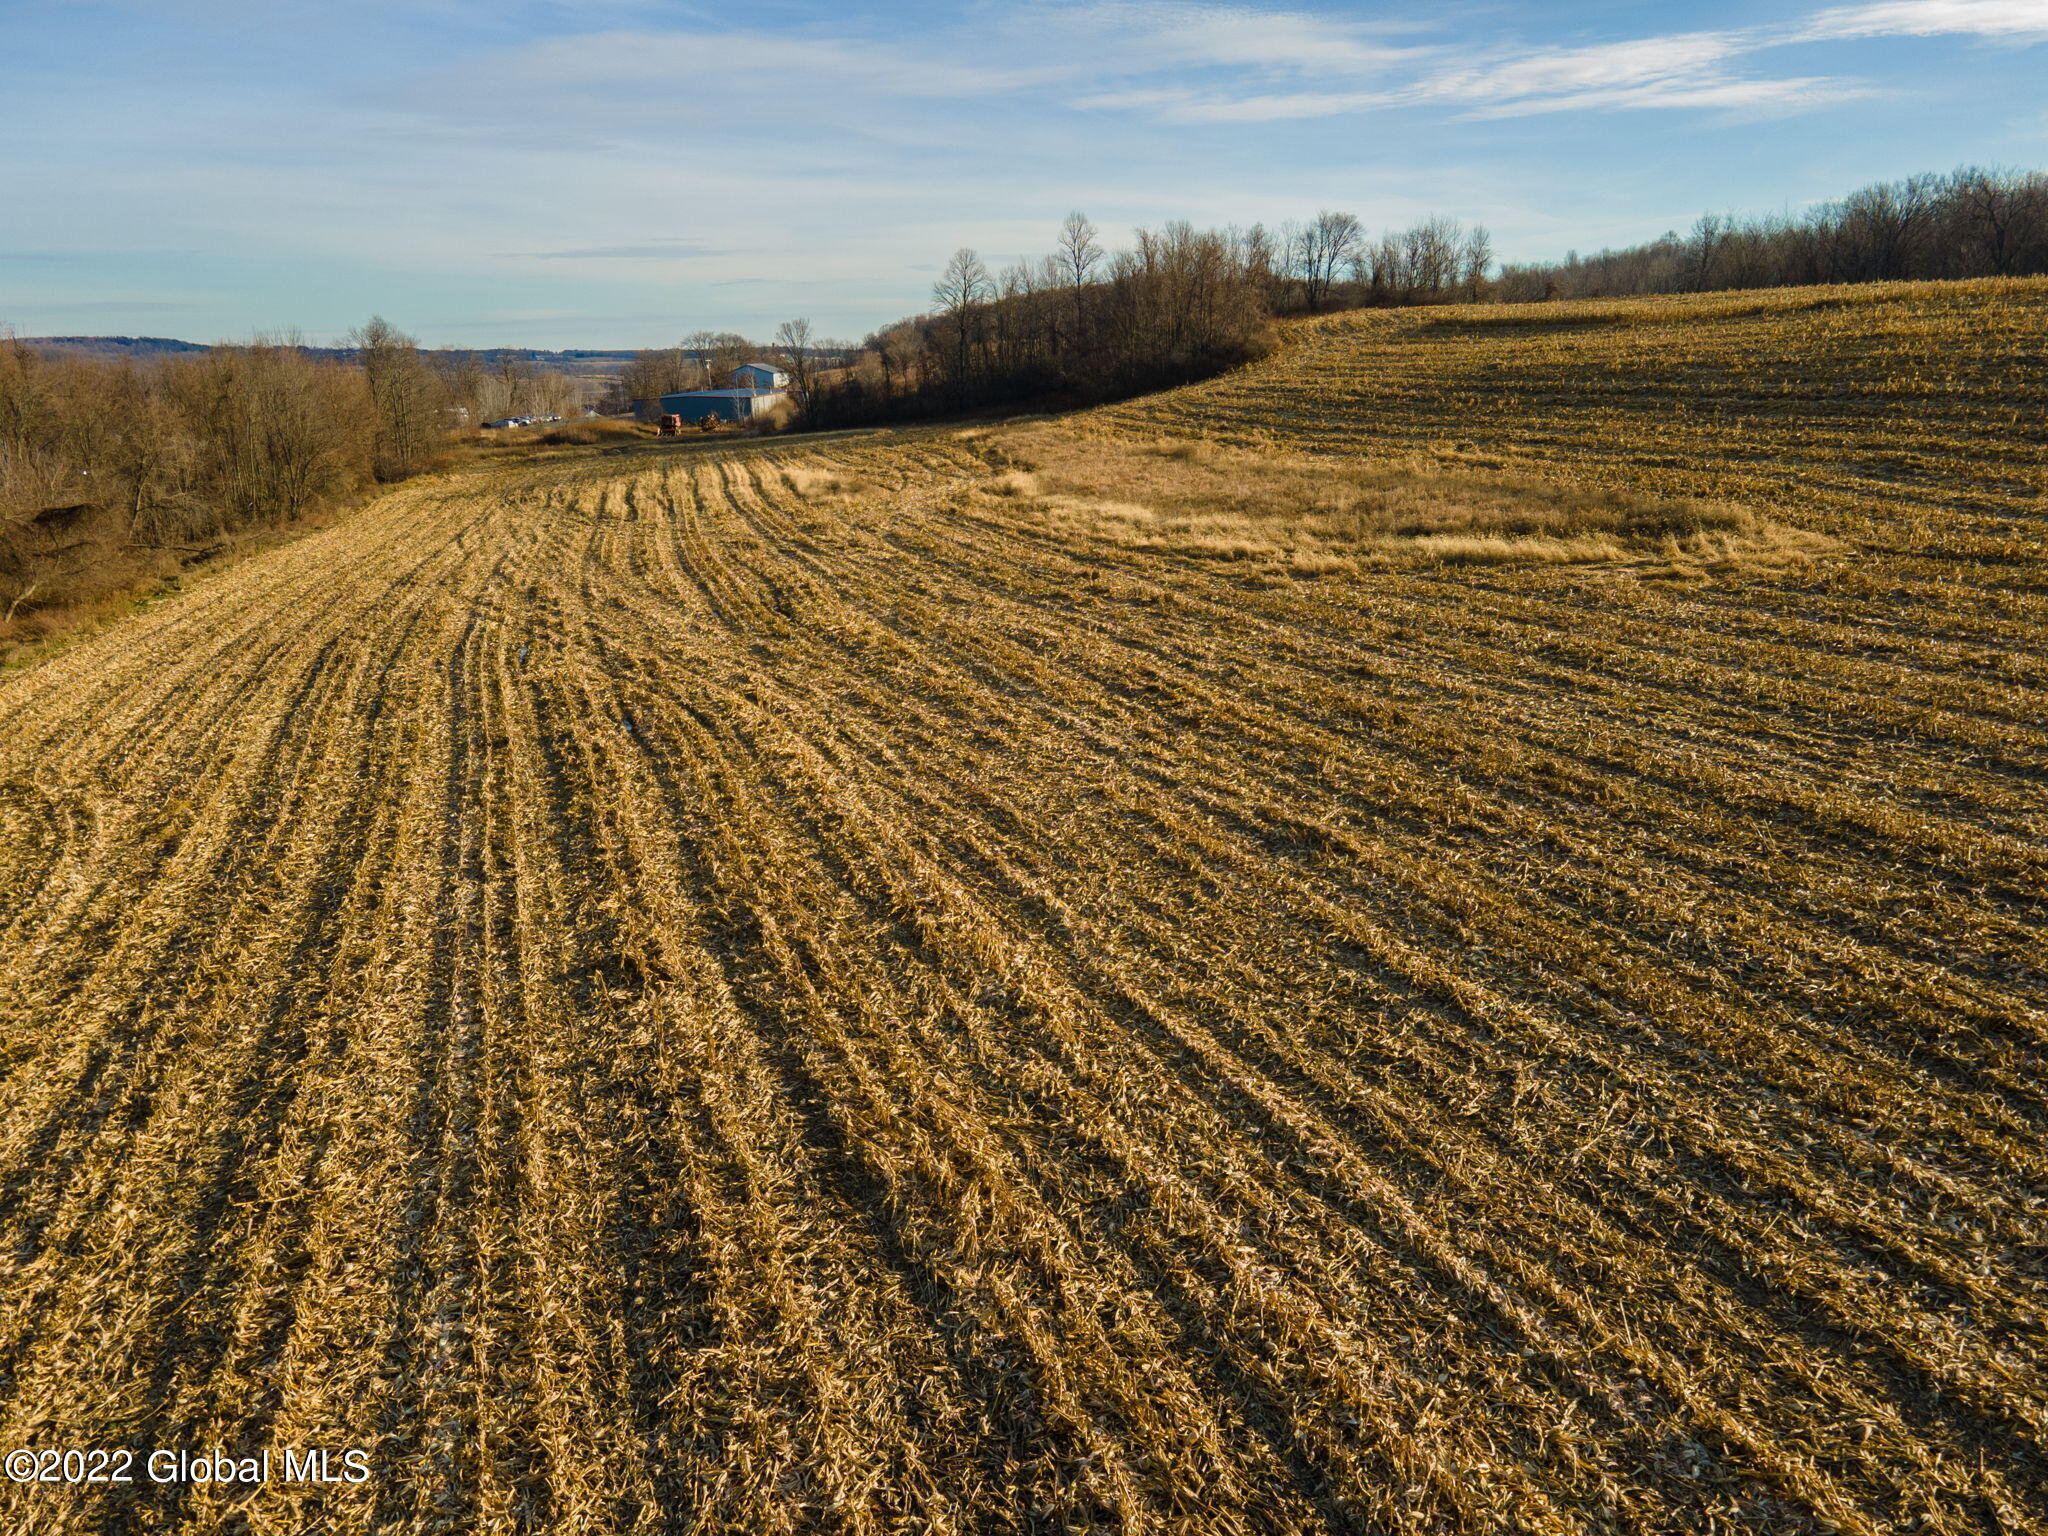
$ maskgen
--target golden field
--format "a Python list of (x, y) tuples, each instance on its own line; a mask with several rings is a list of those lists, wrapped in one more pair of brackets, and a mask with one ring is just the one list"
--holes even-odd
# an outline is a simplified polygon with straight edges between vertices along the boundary
[(2048, 281), (1350, 314), (1305, 323), (1253, 370), (1064, 420), (772, 441), (541, 450), (414, 482), (0, 682), (0, 1446), (365, 1450), (363, 1484), (0, 1486), (7, 1532), (2022, 1532), (2048, 1529)]

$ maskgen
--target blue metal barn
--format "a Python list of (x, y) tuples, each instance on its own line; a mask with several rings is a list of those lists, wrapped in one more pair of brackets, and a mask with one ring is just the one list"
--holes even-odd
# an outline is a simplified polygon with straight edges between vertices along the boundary
[(751, 420), (756, 412), (781, 398), (781, 394), (741, 388), (729, 388), (680, 392), (659, 396), (659, 413), (665, 415), (677, 415), (690, 424), (699, 421), (708, 415), (724, 421), (743, 422)]

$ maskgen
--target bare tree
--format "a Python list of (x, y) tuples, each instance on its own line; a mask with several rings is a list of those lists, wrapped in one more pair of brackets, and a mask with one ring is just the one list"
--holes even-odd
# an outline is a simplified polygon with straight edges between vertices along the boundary
[(1319, 312), (1341, 272), (1346, 269), (1363, 241), (1363, 230), (1358, 218), (1348, 213), (1325, 210), (1307, 225), (1292, 227), (1289, 232), (1289, 263), (1303, 284), (1306, 308), (1311, 312)]
[(2029, 252), (2048, 256), (2048, 176), (2001, 174), (1968, 167), (1954, 174), (1948, 196), (1954, 207), (1959, 275), (2014, 275), (2027, 268)]
[(472, 426), (482, 419), (481, 408), (486, 377), (481, 362), (473, 351), (441, 348), (431, 355), (430, 362), (460, 419)]
[(1728, 237), (1731, 221), (1724, 216), (1710, 213), (1701, 216), (1694, 225), (1687, 240), (1686, 252), (1693, 291), (1704, 291), (1709, 287), (1717, 258)]
[(1414, 296), (1432, 302), (1440, 300), (1463, 276), (1462, 250), (1466, 237), (1458, 221), (1442, 215), (1434, 215), (1405, 232), (1403, 236), (1404, 255)]
[(969, 394), (971, 377), (971, 358), (980, 341), (980, 310), (994, 299), (994, 290), (984, 263), (972, 248), (962, 247), (953, 255), (934, 287), (934, 301), (952, 327), (951, 367), (956, 394), (964, 401)]
[(1263, 223), (1256, 222), (1234, 238), (1238, 259), (1246, 276), (1263, 288), (1271, 283), (1279, 259), (1272, 236)]
[(380, 316), (374, 316), (347, 336), (367, 380), (378, 416), (373, 454), (374, 472), (379, 480), (394, 481), (418, 472), (433, 455), (445, 432), (448, 398), (445, 389), (420, 355), (414, 339), (400, 332)]
[(1915, 176), (1899, 182), (1876, 184), (1854, 193), (1841, 204), (1837, 224), (1843, 238), (1841, 258), (1846, 268), (1842, 275), (1854, 280), (1894, 280), (1912, 275), (1920, 247), (1935, 222), (1937, 181), (1931, 176)]
[(941, 312), (950, 316), (962, 314), (993, 298), (993, 288), (985, 265), (973, 249), (964, 247), (955, 252), (934, 287), (933, 299)]
[(1069, 286), (1077, 288), (1086, 283), (1103, 256), (1097, 237), (1098, 231), (1082, 212), (1074, 211), (1068, 215), (1062, 226), (1058, 241), (1057, 257)]
[(1062, 226), (1055, 253), (1048, 262), (1069, 292), (1067, 320), (1074, 346), (1078, 349), (1090, 345), (1089, 297), (1088, 286), (1103, 258), (1096, 227), (1079, 210), (1070, 212)]
[(806, 317), (783, 322), (778, 328), (772, 349), (775, 360), (789, 376), (789, 393), (800, 420), (808, 420), (815, 397), (818, 373), (817, 354), (811, 323)]
[(1492, 238), (1489, 229), (1481, 225), (1473, 228), (1465, 237), (1462, 251), (1463, 281), (1466, 298), (1475, 303), (1485, 296), (1493, 263)]
[(691, 387), (721, 387), (728, 384), (734, 370), (752, 359), (758, 348), (745, 337), (736, 333), (701, 329), (683, 338), (682, 344), (685, 354), (691, 357), (702, 381)]

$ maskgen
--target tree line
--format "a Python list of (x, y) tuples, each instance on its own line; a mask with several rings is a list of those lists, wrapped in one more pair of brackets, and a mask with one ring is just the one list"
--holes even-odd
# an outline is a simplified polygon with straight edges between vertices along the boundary
[[(871, 334), (835, 367), (813, 368), (810, 386), (794, 389), (801, 422), (817, 427), (901, 419), (1022, 403), (1100, 400), (1191, 381), (1249, 361), (1270, 348), (1273, 318), (1366, 304), (1428, 303), (1483, 296), (1492, 249), (1487, 231), (1440, 217), (1372, 238), (1350, 213), (1327, 211), (1304, 223), (1203, 230), (1181, 220), (1137, 232), (1130, 248), (1106, 251), (1095, 226), (1079, 211), (1066, 218), (1052, 252), (992, 270), (975, 249), (957, 250), (934, 285), (933, 311), (896, 322)], [(777, 352), (801, 381), (803, 349), (784, 345)]]
[(1803, 213), (1758, 216), (1704, 215), (1684, 234), (1673, 231), (1641, 244), (1583, 257), (1573, 253), (1560, 263), (1504, 266), (1492, 287), (1497, 300), (1511, 302), (1888, 281), (2048, 275), (2048, 174), (1965, 167), (1945, 175), (1926, 174), (1875, 184)]
[(1268, 348), (1273, 318), (1362, 307), (1542, 300), (1772, 286), (2048, 274), (2048, 174), (1970, 168), (1877, 184), (1803, 214), (1752, 218), (1708, 214), (1688, 233), (1554, 264), (1496, 264), (1490, 232), (1441, 215), (1375, 235), (1354, 214), (1329, 209), (1302, 223), (1202, 231), (1182, 221), (1137, 231), (1132, 247), (1109, 253), (1085, 215), (1070, 214), (1051, 253), (994, 270), (972, 249), (957, 250), (933, 288), (933, 310), (876, 330), (835, 366), (814, 369), (796, 399), (802, 423), (818, 427), (911, 418), (1024, 403), (1083, 403), (1186, 382), (1250, 361)]
[(349, 361), (316, 356), (291, 340), (262, 340), (148, 362), (44, 353), (0, 336), (0, 637), (39, 613), (104, 598), (153, 578), (250, 530), (287, 523), (377, 483), (398, 481), (433, 466), (446, 451), (452, 426), (520, 412), (570, 408), (576, 398), (574, 381), (508, 359), (489, 369), (470, 353), (429, 354), (379, 317), (349, 335)]

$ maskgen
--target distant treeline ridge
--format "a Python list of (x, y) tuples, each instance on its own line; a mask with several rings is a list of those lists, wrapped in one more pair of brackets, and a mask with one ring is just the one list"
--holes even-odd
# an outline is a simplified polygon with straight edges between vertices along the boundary
[(287, 523), (378, 482), (398, 481), (433, 465), (447, 449), (451, 426), (497, 414), (564, 412), (577, 401), (575, 382), (508, 358), (488, 371), (473, 356), (428, 354), (379, 318), (351, 333), (346, 349), (310, 349), (288, 340), (203, 348), (138, 361), (59, 352), (0, 337), (0, 643), (37, 632), (41, 614), (110, 598), (252, 530)]
[(1866, 187), (1845, 198), (1802, 213), (1755, 216), (1704, 214), (1685, 235), (1672, 231), (1650, 242), (1583, 257), (1573, 253), (1560, 263), (1505, 266), (1493, 285), (1493, 297), (1508, 302), (1889, 281), (2048, 275), (2048, 173), (1963, 168), (1946, 175), (1922, 175)]
[(1265, 351), (1272, 317), (1373, 306), (1550, 300), (1815, 284), (2048, 274), (2048, 173), (1966, 169), (1878, 184), (1802, 214), (1755, 217), (1704, 215), (1689, 232), (1553, 264), (1493, 265), (1490, 235), (1443, 216), (1373, 237), (1353, 214), (1327, 210), (1306, 223), (1203, 231), (1181, 222), (1138, 232), (1132, 249), (1105, 253), (1085, 216), (1070, 215), (1053, 254), (992, 273), (972, 249), (957, 251), (933, 291), (934, 310), (877, 330), (840, 367), (811, 369), (812, 385), (798, 402), (805, 425), (828, 426), (917, 417), (1019, 403), (1100, 400), (1193, 380), (1241, 364)]

